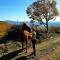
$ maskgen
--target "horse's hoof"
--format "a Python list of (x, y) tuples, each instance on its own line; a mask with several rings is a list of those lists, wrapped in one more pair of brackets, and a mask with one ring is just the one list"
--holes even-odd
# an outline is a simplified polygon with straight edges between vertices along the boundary
[(28, 53), (27, 50), (26, 53)]
[(23, 53), (19, 53), (16, 55), (21, 55)]

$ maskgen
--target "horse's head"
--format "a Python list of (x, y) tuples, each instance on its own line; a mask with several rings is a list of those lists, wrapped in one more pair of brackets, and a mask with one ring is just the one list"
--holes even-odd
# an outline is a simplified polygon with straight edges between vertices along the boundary
[(31, 28), (25, 23), (23, 23), (22, 28), (21, 30), (25, 30), (29, 32), (31, 32)]

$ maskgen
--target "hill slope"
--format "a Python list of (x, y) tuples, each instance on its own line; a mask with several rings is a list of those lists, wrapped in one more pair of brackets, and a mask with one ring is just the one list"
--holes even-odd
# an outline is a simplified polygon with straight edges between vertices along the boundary
[[(11, 60), (23, 60), (24, 58), (25, 60), (60, 60), (60, 34), (53, 34), (51, 35), (49, 33), (50, 37), (48, 37), (48, 35), (47, 35), (47, 38), (44, 39), (45, 41), (42, 42), (40, 43), (37, 43), (37, 45), (36, 45), (36, 57), (33, 56), (33, 55), (30, 55), (32, 53), (32, 47), (31, 47), (28, 49), (28, 53), (22, 52), (19, 53), (20, 50), (20, 48), (17, 48), (16, 44), (15, 44), (15, 42), (11, 42), (11, 44), (9, 43), (7, 45), (10, 45), (8, 47), (9, 50), (8, 51), (9, 53), (5, 54), (5, 56), (2, 56), (3, 59), (5, 57), (6, 59), (11, 59)], [(11, 50), (14, 49), (14, 50)], [(43, 40), (43, 39), (42, 39)], [(17, 42), (16, 42), (17, 43)], [(9, 48), (10, 48), (10, 49)], [(10, 51), (10, 52), (9, 51)], [(19, 53), (19, 54), (18, 53)], [(8, 57), (8, 58), (7, 58)]]
[(0, 21), (0, 37), (4, 35), (7, 31), (7, 30), (11, 28), (12, 25), (5, 22), (4, 21)]

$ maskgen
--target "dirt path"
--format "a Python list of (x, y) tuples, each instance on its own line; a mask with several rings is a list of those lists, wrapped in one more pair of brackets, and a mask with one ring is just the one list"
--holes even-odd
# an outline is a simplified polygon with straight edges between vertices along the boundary
[[(47, 51), (47, 53), (44, 52), (45, 54), (42, 55), (40, 54), (40, 57), (38, 57), (38, 60), (53, 60), (56, 55), (59, 55), (60, 56), (60, 43), (59, 42), (60, 42), (60, 38), (59, 38), (60, 36), (57, 36), (55, 39), (55, 40), (52, 41), (47, 41), (47, 43), (46, 42), (43, 42), (43, 43), (37, 45), (37, 50), (39, 50), (39, 48), (41, 48), (41, 50), (44, 50), (42, 48), (45, 48), (48, 49), (48, 48), (45, 47), (49, 46), (51, 43), (53, 45), (55, 44), (55, 47), (53, 46), (53, 48), (50, 48), (51, 50)], [(41, 52), (40, 53), (41, 53)]]
[[(29, 60), (53, 60), (56, 55), (60, 55), (60, 35), (58, 36), (57, 36), (48, 41), (43, 42), (36, 45), (36, 57), (34, 59), (33, 55), (30, 55), (32, 52), (33, 51), (32, 48), (30, 48), (28, 49), (28, 53), (22, 52), (16, 57), (13, 59), (11, 60), (16, 60), (14, 59), (20, 60), (18, 59), (24, 60), (22, 59)], [(58, 60), (58, 59), (57, 58), (57, 60)]]
[[(14, 53), (14, 57), (12, 56), (8, 59), (12, 60), (59, 60), (60, 58), (60, 35), (59, 35), (57, 36), (56, 36), (52, 38), (49, 40), (43, 42), (36, 45), (36, 57), (35, 57), (31, 54), (33, 50), (31, 49), (33, 48), (29, 48), (28, 51), (28, 53), (25, 53), (25, 51), (19, 53), (20, 52), (18, 51), (12, 53)], [(11, 52), (9, 55), (9, 57), (11, 53), (12, 54)], [(19, 54), (17, 55), (18, 52)], [(16, 53), (16, 56), (15, 54)], [(7, 54), (7, 56), (8, 56), (8, 55)], [(10, 58), (11, 58), (12, 59), (10, 59)]]

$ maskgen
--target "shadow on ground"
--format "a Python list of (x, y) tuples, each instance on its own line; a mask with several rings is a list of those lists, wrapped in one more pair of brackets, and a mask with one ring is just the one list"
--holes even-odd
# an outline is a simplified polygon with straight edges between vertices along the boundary
[(26, 56), (23, 56), (16, 59), (17, 60), (24, 60), (33, 59), (35, 57), (31, 55), (33, 55), (33, 53), (30, 54)]
[[(22, 49), (19, 49), (19, 50), (9, 53), (1, 57), (0, 56), (0, 60), (9, 60), (19, 55), (17, 54), (22, 52)], [(35, 57), (29, 57), (34, 54), (33, 53), (30, 54), (26, 56), (23, 56), (16, 59), (17, 60), (27, 60)]]
[(9, 53), (1, 57), (0, 56), (0, 60), (10, 60), (12, 58), (17, 56), (18, 54), (18, 53), (22, 52), (22, 49), (19, 49), (19, 50)]

